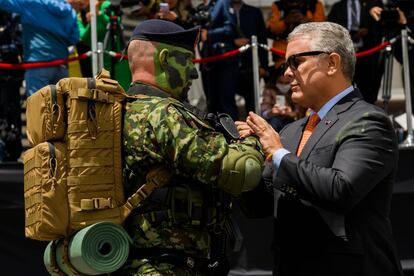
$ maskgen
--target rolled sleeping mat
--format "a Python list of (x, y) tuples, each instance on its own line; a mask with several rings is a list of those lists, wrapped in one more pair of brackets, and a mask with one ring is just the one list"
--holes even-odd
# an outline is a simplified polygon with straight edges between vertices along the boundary
[[(68, 242), (63, 239), (50, 242), (47, 246), (44, 253), (44, 263), (48, 271), (52, 275), (56, 275), (60, 270), (67, 275), (77, 275), (78, 272), (88, 275), (99, 275), (113, 272), (119, 269), (126, 262), (129, 252), (129, 247), (132, 242), (127, 232), (119, 225), (109, 222), (100, 222), (89, 226), (79, 231), (70, 238)], [(67, 250), (67, 255), (65, 256), (65, 250)]]

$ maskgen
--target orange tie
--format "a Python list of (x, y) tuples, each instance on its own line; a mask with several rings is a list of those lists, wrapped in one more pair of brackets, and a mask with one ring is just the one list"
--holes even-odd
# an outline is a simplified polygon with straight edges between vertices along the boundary
[(317, 124), (319, 123), (320, 119), (316, 112), (310, 116), (303, 132), (303, 134), (297, 151), (297, 155), (298, 157), (301, 153), (305, 145), (312, 133)]

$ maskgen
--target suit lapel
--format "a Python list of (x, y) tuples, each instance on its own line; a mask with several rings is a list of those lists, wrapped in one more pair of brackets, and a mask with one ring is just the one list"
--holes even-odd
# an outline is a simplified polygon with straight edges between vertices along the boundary
[[(362, 99), (358, 89), (353, 89), (355, 90), (348, 94), (329, 110), (325, 117), (320, 121), (307, 142), (304, 147), (300, 156), (303, 159), (307, 159), (315, 146), (323, 136), (340, 118), (340, 114), (348, 109), (358, 100)], [(297, 149), (300, 139), (296, 143), (296, 149)], [(299, 133), (299, 137), (301, 137), (302, 133)]]
[(335, 110), (331, 109), (326, 115), (318, 124), (307, 142), (304, 147), (300, 156), (303, 159), (307, 159), (310, 154), (315, 146), (318, 142), (323, 136), (338, 120), (338, 116)]
[(289, 139), (284, 139), (285, 133), (282, 134), (282, 143), (285, 149), (289, 150), (292, 153), (296, 154), (302, 134), (302, 132), (306, 124), (307, 120), (307, 118), (301, 118), (303, 119), (299, 119), (299, 121), (295, 122), (293, 122), (298, 124), (298, 126), (288, 129), (293, 132), (288, 134)]

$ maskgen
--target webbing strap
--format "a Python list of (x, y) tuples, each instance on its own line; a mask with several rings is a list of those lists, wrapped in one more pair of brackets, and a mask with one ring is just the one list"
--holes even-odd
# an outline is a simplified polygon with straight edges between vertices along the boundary
[(62, 271), (57, 264), (56, 258), (56, 254), (57, 240), (53, 240), (51, 243), (50, 250), (50, 269), (55, 275), (64, 276), (66, 275)]
[(68, 141), (68, 148), (69, 150), (78, 149), (100, 149), (113, 148), (113, 136), (112, 134), (110, 138), (112, 139), (108, 139), (108, 137), (101, 137), (94, 140), (89, 139), (71, 140)]
[(146, 184), (143, 184), (134, 194), (129, 197), (123, 207), (124, 210), (123, 215), (123, 219), (127, 219), (126, 218), (134, 208), (138, 207), (138, 205), (150, 195), (154, 190), (163, 186), (170, 181), (172, 175), (172, 171), (165, 167), (162, 166), (151, 169), (148, 173), (146, 177)]
[(42, 202), (42, 195), (40, 191), (37, 193), (32, 194), (30, 197), (25, 198), (25, 208), (27, 209), (38, 203)]
[[(40, 222), (41, 214), (41, 212), (37, 210), (35, 210), (35, 211), (25, 216), (25, 223), (26, 227), (30, 226), (38, 222)], [(26, 210), (30, 208), (26, 207), (25, 207)]]
[(112, 198), (92, 198), (90, 199), (81, 199), (80, 204), (81, 210), (90, 210), (105, 209), (114, 208), (114, 206)]
[[(35, 159), (36, 159), (33, 155), (33, 158), (32, 158), (27, 161), (25, 161), (24, 168), (24, 174), (26, 174), (30, 171), (34, 169), (36, 167), (36, 163)], [(34, 154), (34, 151), (30, 151), (33, 152)]]
[(68, 186), (88, 185), (101, 184), (107, 184), (112, 183), (114, 182), (114, 178), (113, 174), (101, 174), (99, 175), (86, 175), (72, 176), (68, 176), (67, 179)]
[[(74, 122), (68, 122), (68, 127), (67, 132), (68, 134), (75, 133), (83, 132), (84, 133), (89, 133), (88, 123), (86, 119), (82, 121)], [(99, 130), (100, 132), (105, 131), (112, 131), (114, 127), (113, 126), (114, 124), (112, 120), (107, 120), (109, 121), (99, 121)]]
[(114, 95), (110, 94), (107, 93), (101, 90), (95, 89), (81, 88), (79, 88), (75, 90), (71, 90), (69, 93), (70, 98), (73, 99), (81, 99), (79, 100), (85, 99), (92, 100), (100, 102), (109, 103), (114, 103), (115, 99)]
[(64, 238), (62, 242), (62, 262), (61, 262), (72, 274), (70, 275), (81, 276), (86, 276), (86, 275), (76, 270), (71, 263), (69, 257), (69, 240), (68, 238)]
[(24, 192), (28, 191), (29, 190), (33, 187), (36, 186), (40, 186), (42, 182), (42, 179), (38, 177), (28, 177), (24, 179)]
[(70, 168), (81, 167), (95, 167), (108, 166), (112, 166), (113, 164), (113, 158), (111, 157), (79, 157), (77, 158), (69, 158), (69, 166)]

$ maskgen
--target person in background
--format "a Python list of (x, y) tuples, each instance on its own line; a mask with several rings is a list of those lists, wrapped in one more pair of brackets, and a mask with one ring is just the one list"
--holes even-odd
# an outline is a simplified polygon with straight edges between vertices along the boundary
[[(5, 161), (17, 161), (22, 153), (21, 130), (22, 123), (21, 120), (21, 101), (20, 88), (21, 90), (24, 74), (24, 70), (16, 70), (0, 69), (0, 162)], [(22, 56), (22, 43), (20, 17), (16, 14), (10, 14), (0, 9), (0, 63), (9, 63), (16, 64), (21, 62)]]
[(155, 18), (171, 21), (181, 26), (185, 29), (191, 28), (195, 26), (194, 15), (196, 11), (192, 4), (190, 0), (168, 0), (164, 3), (168, 5), (168, 9), (164, 11), (162, 7), (156, 14)]
[[(400, 37), (402, 29), (407, 27), (412, 31), (414, 28), (414, 5), (412, 1), (393, 1), (367, 0), (367, 8), (371, 17), (375, 22), (375, 27), (377, 34), (377, 40), (379, 41), (383, 40), (388, 41), (393, 38)], [(413, 103), (414, 99), (414, 48), (413, 43), (408, 43), (407, 47), (408, 49), (408, 62), (410, 74), (411, 98)], [(392, 46), (392, 53), (391, 57), (395, 57), (398, 62), (403, 65), (402, 48), (401, 39), (398, 39)], [(380, 81), (384, 73), (385, 66), (384, 65), (384, 56), (381, 57), (377, 65), (372, 71), (376, 72), (378, 78)], [(375, 83), (374, 89), (378, 93), (380, 87), (380, 83)], [(412, 32), (408, 32), (409, 37), (413, 37)], [(414, 106), (412, 103), (412, 108), (414, 112)]]
[(392, 123), (383, 109), (364, 101), (358, 89), (352, 86), (356, 60), (354, 46), (348, 30), (338, 24), (330, 22), (312, 22), (299, 25), (289, 34), (286, 55), (287, 68), (285, 75), (289, 77), (292, 88), (292, 101), (311, 110), (309, 116), (291, 123), (278, 133), (261, 117), (251, 112), (245, 122), (235, 122), (242, 138), (253, 134), (257, 135), (267, 156), (263, 176), (266, 184), (274, 195), (276, 210), (275, 236), (276, 254), (274, 274), (280, 276), (364, 276), (368, 275), (385, 276), (403, 276), (401, 265), (397, 255), (389, 217), (394, 180), (398, 164), (398, 145)]
[[(200, 68), (202, 75), (203, 88), (206, 98), (208, 112), (215, 113), (227, 113), (235, 120), (239, 119), (239, 114), (235, 99), (237, 87), (238, 57), (232, 56), (217, 61), (201, 64)], [(201, 37), (202, 45), (200, 53), (201, 57), (206, 57), (220, 55), (235, 49), (234, 40), (238, 37), (234, 10), (231, 6), (231, 0), (220, 0), (216, 1), (209, 1), (208, 5), (211, 20), (209, 24), (201, 29)]]
[[(16, 13), (20, 15), (23, 32), (23, 58), (24, 62), (40, 62), (64, 59), (68, 58), (68, 47), (76, 44), (79, 40), (79, 32), (76, 17), (76, 10), (83, 9), (83, 1), (70, 0), (0, 0), (0, 8), (11, 13)], [(54, 84), (61, 79), (68, 76), (68, 69), (66, 64), (56, 66), (28, 69), (25, 71), (26, 95), (29, 96), (41, 88), (50, 84)]]
[(272, 68), (269, 78), (265, 85), (262, 96), (261, 109), (261, 114), (276, 131), (280, 131), (283, 127), (292, 122), (305, 116), (306, 110), (294, 103), (291, 98), (292, 91), (291, 90), (290, 79), (282, 73), (284, 73), (283, 67), (276, 69)]
[[(110, 0), (106, 0), (100, 1), (95, 1), (96, 9), (97, 42), (101, 42), (104, 44), (105, 50), (119, 53), (124, 49), (125, 45), (122, 31), (121, 18), (122, 11), (120, 6), (112, 5)], [(103, 67), (111, 72), (111, 77), (117, 80), (124, 89), (128, 88), (131, 81), (131, 76), (128, 65), (128, 61), (125, 59), (120, 61), (119, 58), (113, 58), (106, 51), (104, 54), (104, 62)], [(91, 50), (91, 27), (90, 23), (91, 15), (89, 11), (89, 0), (82, 0), (84, 3), (84, 8), (78, 12), (78, 25), (80, 33), (80, 41), (77, 45), (77, 49), (80, 54)], [(91, 58), (80, 60), (82, 73), (83, 77), (92, 77), (92, 73)]]
[[(263, 156), (257, 139), (253, 137), (241, 140), (235, 138), (231, 139), (224, 133), (218, 131), (193, 112), (193, 108), (186, 103), (187, 93), (194, 79), (199, 76), (194, 64), (194, 47), (199, 35), (199, 26), (186, 30), (172, 21), (153, 19), (142, 22), (135, 28), (127, 49), (133, 81), (127, 93), (136, 98), (125, 105), (123, 143), (125, 166), (125, 188), (129, 196), (144, 184), (148, 183), (150, 175), (156, 175), (163, 180), (169, 180), (163, 186), (155, 189), (131, 214), (124, 225), (133, 240), (128, 261), (121, 270), (121, 275), (149, 275), (153, 276), (170, 275), (210, 275), (225, 276), (229, 271), (226, 255), (226, 243), (231, 241), (231, 235), (226, 229), (231, 226), (229, 218), (233, 197), (256, 187), (260, 181), (263, 161)], [(162, 176), (157, 173), (163, 169), (171, 176)]]
[[(375, 29), (375, 23), (369, 14), (368, 9), (368, 1), (364, 0), (342, 0), (333, 5), (328, 16), (327, 20), (341, 25), (347, 29), (350, 33), (353, 41), (356, 52), (362, 52), (380, 44), (382, 39), (378, 39), (377, 33)], [(357, 58), (354, 81), (356, 85), (360, 90), (365, 100), (370, 103), (375, 104), (377, 97), (381, 78), (378, 78), (378, 70), (372, 70), (372, 68), (377, 68), (380, 55), (379, 51), (366, 56)]]
[[(267, 45), (267, 34), (263, 16), (261, 10), (258, 8), (247, 4), (241, 0), (231, 0), (231, 6), (234, 11), (233, 18), (237, 32), (237, 36), (234, 40), (235, 48), (239, 48), (248, 44), (251, 44), (251, 38), (254, 34), (257, 38), (258, 43)], [(246, 114), (250, 111), (255, 111), (255, 100), (254, 87), (252, 53), (250, 49), (247, 51), (242, 53), (238, 58), (238, 69), (236, 75), (236, 81), (237, 85), (236, 89), (236, 93), (244, 97), (245, 101), (245, 110)], [(259, 56), (259, 77), (265, 76), (268, 65), (268, 51), (260, 46), (258, 50)]]
[[(269, 37), (274, 40), (272, 47), (282, 51), (286, 51), (286, 44), (287, 46), (286, 38), (289, 33), (299, 24), (307, 22), (321, 22), (326, 20), (324, 6), (322, 0), (276, 0), (271, 7), (271, 14), (267, 20), (267, 25)], [(273, 60), (277, 69), (282, 63), (283, 65), (284, 60), (283, 56), (273, 55)]]

